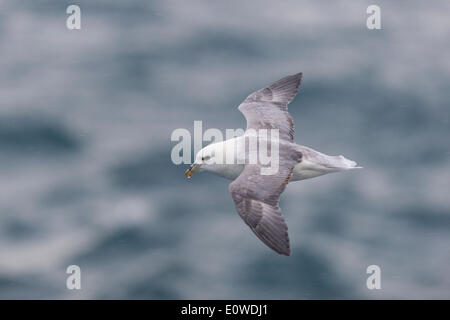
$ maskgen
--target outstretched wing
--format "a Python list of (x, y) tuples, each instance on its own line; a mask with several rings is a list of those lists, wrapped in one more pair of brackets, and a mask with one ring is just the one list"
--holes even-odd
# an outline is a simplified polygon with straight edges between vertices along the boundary
[(290, 249), (288, 233), (288, 228), (282, 216), (279, 206), (279, 198), (288, 183), (294, 167), (301, 159), (302, 155), (298, 150), (289, 147), (285, 145), (280, 145), (279, 169), (277, 173), (272, 175), (261, 175), (260, 170), (262, 166), (255, 164), (246, 164), (240, 176), (233, 181), (229, 186), (229, 190), (235, 203), (236, 209), (240, 216), (261, 241), (278, 253), (285, 255), (290, 255)]
[(302, 73), (298, 73), (281, 79), (269, 86), (255, 92), (250, 95), (240, 104), (238, 108), (244, 115), (247, 121), (247, 129), (278, 129), (280, 139), (293, 141), (294, 131), (294, 123), (288, 111), (287, 106), (297, 93), (301, 82)]

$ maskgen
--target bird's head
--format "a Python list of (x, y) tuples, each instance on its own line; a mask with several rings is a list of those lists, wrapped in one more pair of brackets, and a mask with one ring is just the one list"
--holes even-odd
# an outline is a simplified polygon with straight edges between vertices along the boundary
[(215, 160), (215, 153), (216, 155), (215, 149), (217, 149), (215, 145), (211, 144), (204, 148), (199, 151), (196, 155), (194, 162), (190, 167), (190, 168), (185, 171), (185, 176), (189, 179), (194, 173), (206, 170), (212, 170), (216, 163)]

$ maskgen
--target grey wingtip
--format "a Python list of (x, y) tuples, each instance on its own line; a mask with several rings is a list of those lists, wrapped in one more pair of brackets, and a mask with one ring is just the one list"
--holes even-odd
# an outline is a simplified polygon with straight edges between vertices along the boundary
[(280, 248), (274, 249), (278, 254), (286, 256), (290, 256), (291, 254), (291, 250), (289, 238), (287, 238), (287, 242), (286, 246)]
[(299, 81), (299, 85), (302, 79), (303, 74), (304, 73), (300, 72), (296, 74), (294, 74), (294, 78), (295, 76)]
[(289, 104), (292, 100), (297, 94), (299, 90), (301, 84), (302, 76), (302, 72), (287, 76), (273, 83), (268, 87), (271, 91), (270, 100), (281, 103), (285, 105)]
[(303, 75), (302, 71), (287, 77), (288, 78), (294, 79), (294, 81), (297, 81), (296, 86), (298, 89), (300, 86)]
[(298, 80), (298, 86), (299, 88), (302, 80), (303, 75), (302, 72), (300, 72), (296, 74), (296, 76)]
[(273, 250), (272, 252), (274, 252), (280, 255), (286, 256), (290, 256), (291, 254), (291, 252), (290, 247), (279, 249), (281, 248), (275, 248), (271, 247), (272, 251)]
[(296, 74), (295, 73), (294, 77), (296, 81), (296, 84), (295, 84), (297, 91), (297, 93), (299, 89), (302, 81), (302, 72), (300, 72)]

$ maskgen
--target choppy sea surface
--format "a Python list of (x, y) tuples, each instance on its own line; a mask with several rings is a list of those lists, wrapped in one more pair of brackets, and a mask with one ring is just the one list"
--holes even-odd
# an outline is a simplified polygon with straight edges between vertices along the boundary
[[(75, 299), (216, 299), (220, 298), (311, 299), (450, 298), (450, 25), (448, 1), (380, 1), (382, 30), (366, 29), (368, 1), (171, 1), (76, 1), (82, 10), (81, 31), (66, 29), (66, 8), (72, 1), (0, 1), (0, 298)], [(178, 128), (193, 129), (194, 120), (202, 120), (205, 128), (244, 128), (245, 120), (235, 107), (250, 93), (282, 77), (303, 71), (301, 92), (289, 107), (296, 126), (296, 142), (330, 154), (342, 154), (364, 166), (363, 170), (329, 175), (288, 185), (280, 203), (289, 228), (293, 256), (279, 256), (260, 243), (236, 213), (228, 189), (229, 181), (202, 173), (187, 181), (183, 175), (186, 166), (171, 163), (171, 132)], [(82, 270), (82, 290), (66, 289), (66, 266), (77, 264)], [(377, 264), (381, 269), (381, 290), (366, 289), (366, 267)]]

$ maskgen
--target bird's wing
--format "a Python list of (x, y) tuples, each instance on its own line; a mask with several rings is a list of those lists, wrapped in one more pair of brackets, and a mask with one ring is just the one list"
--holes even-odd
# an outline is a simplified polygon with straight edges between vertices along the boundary
[(287, 106), (296, 95), (299, 89), (302, 73), (298, 73), (281, 79), (269, 86), (255, 92), (250, 95), (240, 104), (238, 108), (244, 115), (247, 121), (247, 129), (278, 129), (280, 139), (293, 141), (294, 131), (294, 123), (288, 111)]
[(260, 171), (261, 166), (257, 164), (246, 164), (241, 174), (229, 186), (229, 190), (235, 203), (236, 209), (240, 216), (261, 241), (278, 253), (285, 255), (290, 255), (290, 250), (287, 226), (282, 216), (279, 206), (279, 198), (288, 183), (294, 167), (301, 159), (302, 155), (300, 151), (285, 145), (280, 145), (279, 169), (277, 173), (272, 175), (261, 175)]

